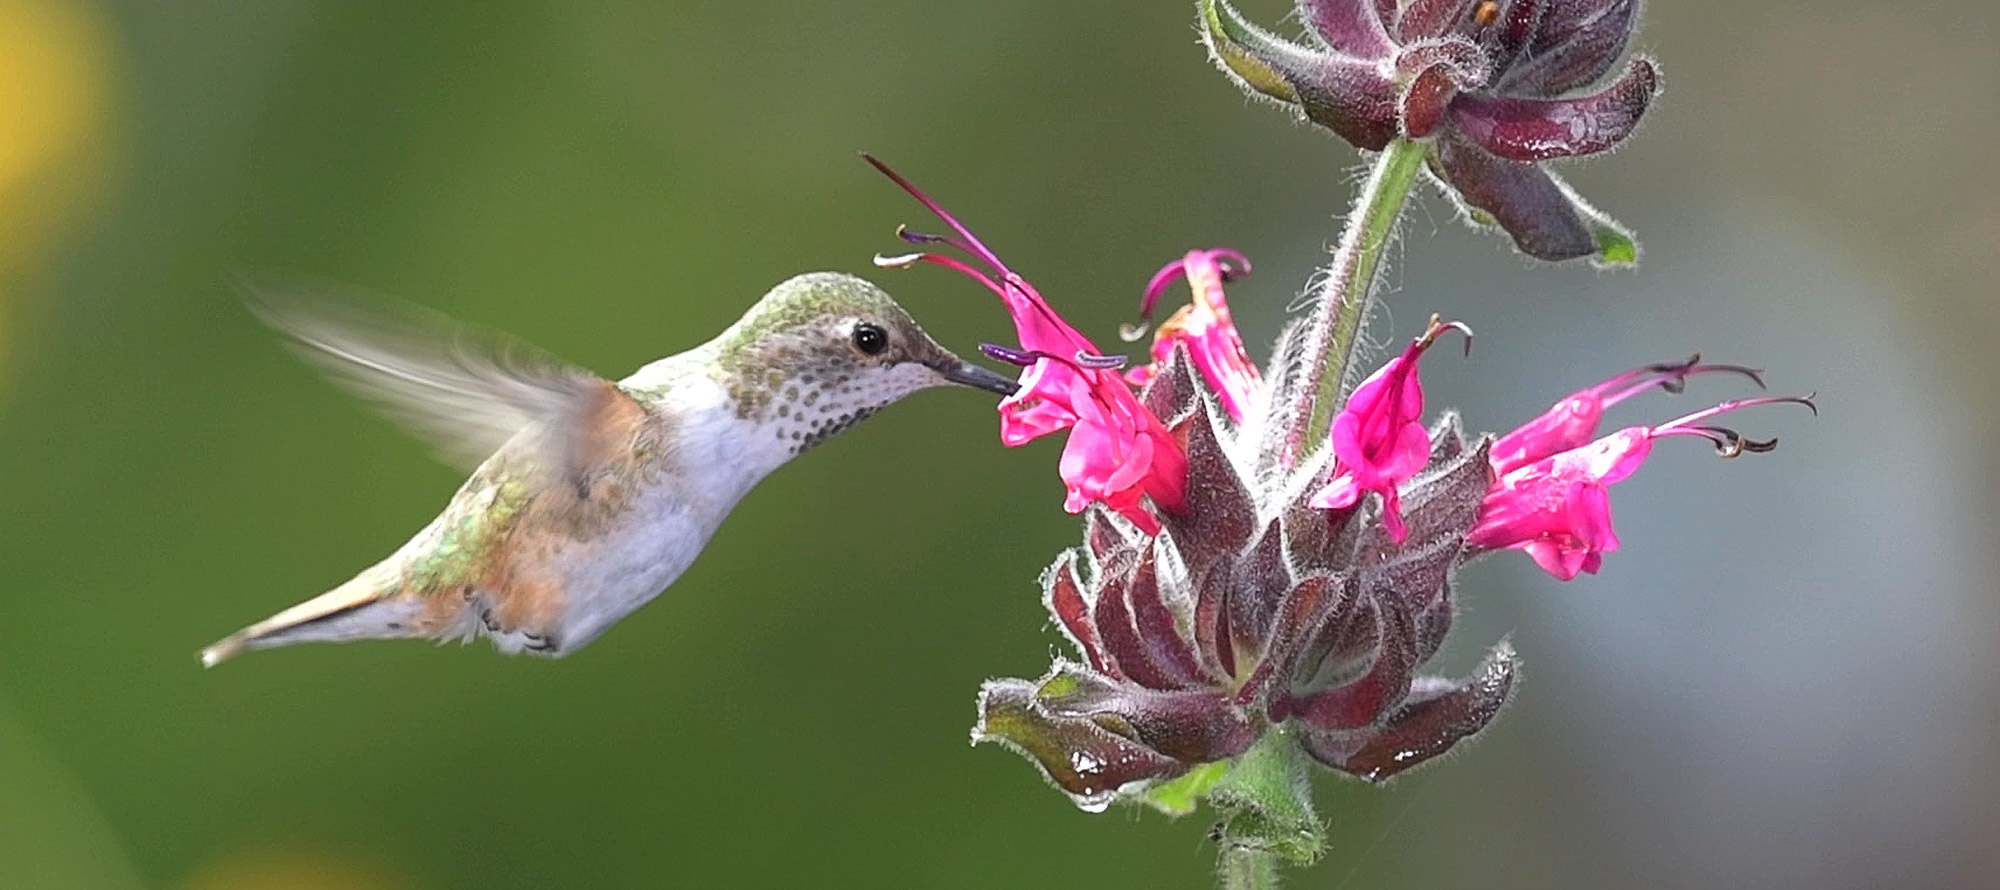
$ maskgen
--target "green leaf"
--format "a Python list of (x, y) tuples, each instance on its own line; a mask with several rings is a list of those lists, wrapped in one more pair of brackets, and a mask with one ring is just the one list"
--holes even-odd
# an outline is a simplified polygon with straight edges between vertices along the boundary
[(1238, 11), (1224, 0), (1201, 0), (1199, 24), (1215, 58), (1248, 89), (1283, 102), (1296, 103), (1300, 101), (1297, 92), (1283, 73), (1267, 60), (1271, 58), (1302, 55), (1304, 51), (1279, 39), (1244, 19)]
[(1638, 262), (1640, 251), (1639, 245), (1630, 232), (1606, 216), (1600, 215), (1588, 221), (1599, 246), (1599, 252), (1593, 263), (1601, 267), (1630, 267)]
[(1198, 766), (1179, 778), (1149, 788), (1138, 797), (1139, 801), (1168, 815), (1177, 817), (1191, 814), (1203, 799), (1228, 771), (1230, 764), (1225, 760)]

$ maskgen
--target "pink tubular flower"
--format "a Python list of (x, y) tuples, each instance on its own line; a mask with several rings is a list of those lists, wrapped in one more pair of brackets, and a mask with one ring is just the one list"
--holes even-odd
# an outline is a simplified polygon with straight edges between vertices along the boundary
[(1671, 392), (1681, 392), (1687, 377), (1706, 373), (1725, 372), (1743, 375), (1762, 387), (1760, 372), (1755, 369), (1734, 365), (1701, 364), (1697, 353), (1684, 362), (1655, 364), (1631, 370), (1564, 398), (1542, 415), (1493, 442), (1490, 459), (1496, 474), (1504, 475), (1520, 467), (1587, 444), (1594, 438), (1604, 410), (1655, 386)]
[[(1607, 488), (1627, 477), (1644, 461), (1654, 440), (1670, 436), (1694, 436), (1710, 440), (1724, 456), (1771, 450), (1776, 441), (1752, 441), (1729, 429), (1697, 423), (1702, 420), (1750, 406), (1792, 402), (1814, 407), (1809, 397), (1770, 397), (1731, 401), (1655, 426), (1629, 427), (1579, 447), (1570, 448), (1502, 471), (1486, 498), (1466, 541), (1471, 548), (1485, 550), (1508, 548), (1523, 550), (1536, 564), (1560, 580), (1570, 580), (1580, 573), (1597, 573), (1604, 554), (1620, 547), (1611, 522)], [(1523, 429), (1545, 423), (1549, 414)], [(1496, 446), (1493, 456), (1497, 470), (1500, 452)]]
[[(1164, 267), (1152, 277), (1142, 301), (1142, 321), (1150, 318), (1159, 297), (1176, 279), (1186, 278), (1193, 298), (1158, 326), (1152, 348), (1153, 363), (1127, 371), (1126, 378), (1134, 387), (1143, 387), (1170, 358), (1177, 343), (1186, 344), (1193, 366), (1206, 379), (1232, 420), (1241, 423), (1247, 412), (1263, 398), (1264, 384), (1231, 319), (1223, 290), (1224, 282), (1249, 274), (1251, 264), (1238, 252), (1224, 248), (1192, 251)], [(1135, 341), (1144, 331), (1129, 329), (1120, 333)]]
[(1337, 509), (1352, 507), (1370, 490), (1383, 498), (1383, 526), (1398, 544), (1406, 538), (1398, 487), (1417, 473), (1429, 461), (1430, 437), (1421, 420), (1425, 402), (1417, 373), (1419, 359), (1442, 331), (1456, 329), (1470, 339), (1470, 330), (1458, 322), (1442, 322), (1434, 315), (1425, 333), (1356, 388), (1331, 425), (1331, 445), (1334, 457), (1334, 478), (1309, 501), (1314, 508)]
[(926, 235), (899, 229), (899, 236), (915, 244), (946, 244), (986, 264), (992, 276), (958, 258), (928, 252), (876, 259), (879, 266), (906, 267), (920, 261), (946, 266), (976, 280), (1000, 297), (1016, 324), (1021, 350), (989, 345), (983, 348), (990, 356), (1026, 367), (1019, 392), (1000, 402), (1002, 444), (1012, 447), (1065, 428), (1071, 431), (1058, 467), (1067, 488), (1066, 511), (1078, 514), (1092, 501), (1102, 502), (1152, 536), (1160, 530), (1159, 520), (1142, 504), (1142, 495), (1164, 510), (1179, 511), (1185, 503), (1187, 459), (1165, 426), (1139, 402), (1117, 373), (1124, 360), (1103, 355), (1088, 339), (1062, 319), (1027, 281), (1012, 271), (942, 207), (876, 158), (864, 155), (867, 160), (930, 210), (955, 232), (957, 237)]

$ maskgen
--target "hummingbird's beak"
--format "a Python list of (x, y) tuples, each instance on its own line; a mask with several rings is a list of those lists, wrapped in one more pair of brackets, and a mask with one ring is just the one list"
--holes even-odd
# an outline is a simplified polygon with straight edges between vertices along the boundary
[(948, 355), (935, 364), (926, 363), (946, 381), (1010, 397), (1017, 391), (1018, 385), (1015, 380), (981, 366), (972, 364), (954, 356)]

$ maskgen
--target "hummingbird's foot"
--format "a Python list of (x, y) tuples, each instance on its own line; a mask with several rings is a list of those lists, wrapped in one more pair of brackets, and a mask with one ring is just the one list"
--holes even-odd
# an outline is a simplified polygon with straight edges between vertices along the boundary
[(551, 657), (558, 657), (563, 654), (561, 637), (553, 632), (536, 632), (518, 628), (503, 627), (495, 618), (491, 606), (481, 604), (479, 608), (478, 619), (480, 626), (500, 651), (509, 655), (524, 652)]

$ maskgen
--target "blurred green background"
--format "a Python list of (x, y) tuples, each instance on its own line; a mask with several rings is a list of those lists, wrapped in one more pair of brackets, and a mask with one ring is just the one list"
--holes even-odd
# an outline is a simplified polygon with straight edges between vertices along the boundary
[[(0, 504), (0, 888), (411, 890), (584, 887), (1206, 887), (1212, 859), (1202, 820), (1078, 812), (1010, 753), (964, 746), (980, 679), (1040, 672), (1053, 646), (1033, 580), (1077, 527), (1059, 508), (1055, 441), (1003, 451), (988, 401), (964, 392), (924, 393), (764, 483), (672, 592), (575, 657), (554, 662), (406, 643), (294, 648), (200, 671), (193, 653), (212, 638), (344, 579), (398, 544), (441, 506), (459, 477), (289, 357), (227, 291), (232, 270), (276, 270), (382, 290), (508, 331), (612, 376), (708, 338), (776, 280), (819, 267), (871, 274), (956, 348), (1011, 333), (991, 298), (945, 272), (874, 273), (867, 260), (920, 211), (854, 156), (872, 149), (942, 198), (1085, 329), (1108, 341), (1152, 270), (1190, 246), (1233, 245), (1258, 263), (1231, 299), (1259, 357), (1347, 202), (1354, 152), (1245, 101), (1206, 66), (1181, 0), (649, 4), (0, 0)], [(1778, 390), (1819, 390), (1825, 417), (1746, 416), (1747, 429), (1787, 439), (1778, 455), (1729, 463), (1668, 447), (1616, 495), (1625, 545), (1599, 577), (1561, 586), (1514, 559), (1474, 567), (1445, 673), (1508, 633), (1529, 664), (1516, 704), (1477, 745), (1388, 789), (1321, 783), (1337, 846), (1297, 887), (1992, 887), (2000, 870), (2000, 677), (1995, 661), (1993, 247), (2000, 238), (2000, 186), (1988, 167), (2000, 128), (2000, 43), (1984, 3), (1657, 2), (1637, 45), (1663, 59), (1669, 89), (1637, 140), (1614, 158), (1566, 168), (1586, 195), (1636, 228), (1650, 250), (1639, 275), (1528, 266), (1427, 199), (1410, 219), (1376, 338), (1388, 343), (1433, 309), (1467, 320), (1482, 334), (1473, 358), (1427, 363), (1434, 405), (1461, 405), (1474, 428), (1504, 428), (1616, 370), (1689, 352), (1766, 365)], [(1648, 400), (1616, 420), (1657, 421), (1694, 405)], [(1278, 22), (1284, 0), (1243, 0), (1253, 17)]]

